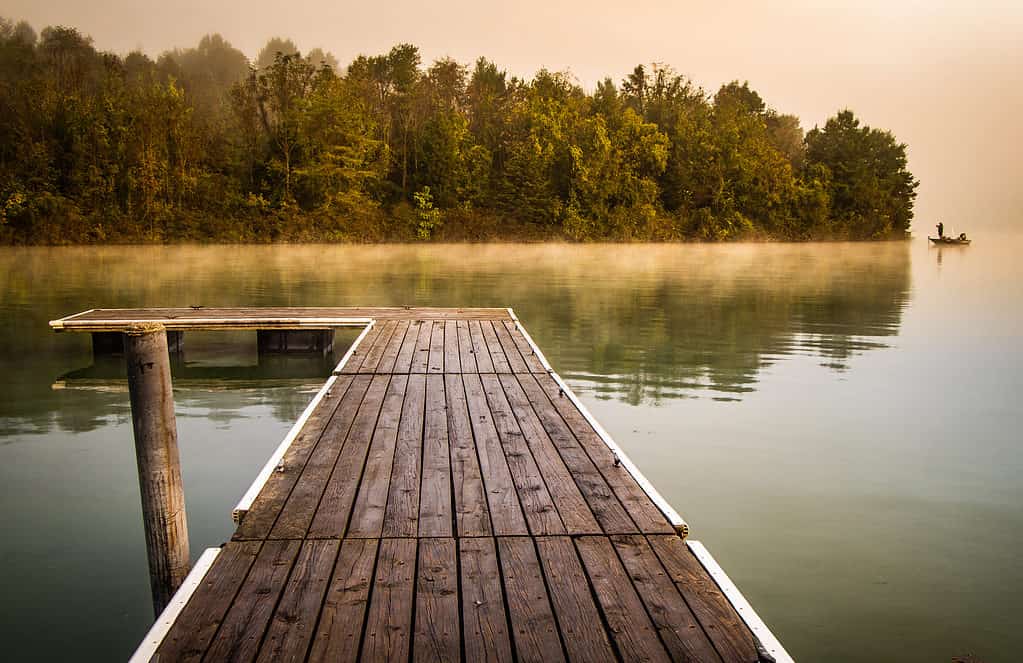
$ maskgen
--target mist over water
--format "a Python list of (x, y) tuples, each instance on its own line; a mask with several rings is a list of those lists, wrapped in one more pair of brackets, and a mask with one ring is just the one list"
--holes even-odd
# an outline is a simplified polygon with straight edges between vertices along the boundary
[[(46, 321), (92, 307), (334, 305), (512, 306), (554, 366), (691, 526), (798, 661), (935, 661), (972, 652), (986, 661), (1013, 661), (1023, 642), (1018, 626), (1023, 574), (1015, 554), (1023, 542), (1023, 451), (1019, 446), (1023, 368), (1019, 345), (1023, 298), (1018, 237), (977, 236), (972, 247), (935, 249), (924, 243), (713, 245), (258, 246), (50, 248), (0, 248), (0, 522), (5, 600), (0, 608), (0, 629), (14, 659), (122, 660), (133, 650), (152, 620), (127, 392), (118, 360), (93, 363), (88, 335), (53, 334)], [(187, 334), (184, 360), (174, 365), (176, 404), (193, 556), (231, 536), (230, 510), (356, 334), (339, 331), (333, 359), (293, 359), (259, 365), (253, 334)]]

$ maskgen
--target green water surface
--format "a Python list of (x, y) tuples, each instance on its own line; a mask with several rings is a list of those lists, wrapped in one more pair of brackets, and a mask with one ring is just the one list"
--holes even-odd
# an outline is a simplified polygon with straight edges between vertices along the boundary
[[(128, 397), (119, 360), (93, 361), (88, 335), (49, 332), (46, 321), (92, 307), (374, 305), (512, 306), (554, 366), (683, 517), (798, 661), (946, 661), (969, 652), (989, 662), (1017, 660), (1023, 648), (1023, 461), (1021, 240), (982, 236), (970, 248), (936, 249), (921, 241), (869, 244), (737, 245), (594, 245), (0, 248), (0, 632), (7, 660), (121, 660), (130, 655), (152, 620)], [(259, 364), (252, 333), (188, 334), (184, 362), (175, 366), (175, 396), (193, 557), (230, 537), (232, 509), (355, 334), (340, 332), (333, 359), (293, 358)]]

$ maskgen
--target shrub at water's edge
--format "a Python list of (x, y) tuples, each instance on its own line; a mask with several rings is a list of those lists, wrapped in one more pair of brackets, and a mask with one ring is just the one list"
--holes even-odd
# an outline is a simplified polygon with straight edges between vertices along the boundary
[(94, 49), (91, 40), (72, 28), (48, 27), (37, 36), (30, 26), (0, 19), (0, 243), (47, 243), (219, 241), (306, 241), (599, 240), (880, 239), (905, 236), (911, 220), (917, 182), (907, 170), (906, 148), (888, 132), (865, 127), (847, 109), (804, 136), (798, 118), (773, 111), (748, 84), (730, 83), (711, 96), (666, 66), (637, 67), (617, 86), (607, 78), (588, 94), (566, 75), (541, 70), (529, 81), (510, 76), (482, 57), (470, 68), (445, 58), (423, 69), (417, 47), (402, 43), (383, 55), (357, 58), (341, 74), (335, 57), (316, 48), (303, 57), (289, 40), (272, 39), (253, 63), (218, 35), (205, 36), (196, 48), (167, 52), (154, 61), (139, 52), (122, 57)]

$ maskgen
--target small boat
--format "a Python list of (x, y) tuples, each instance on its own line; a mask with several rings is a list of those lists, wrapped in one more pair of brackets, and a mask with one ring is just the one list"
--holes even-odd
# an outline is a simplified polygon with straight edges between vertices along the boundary
[(971, 240), (966, 237), (965, 232), (958, 237), (955, 238), (951, 237), (927, 237), (931, 242), (937, 245), (970, 245)]

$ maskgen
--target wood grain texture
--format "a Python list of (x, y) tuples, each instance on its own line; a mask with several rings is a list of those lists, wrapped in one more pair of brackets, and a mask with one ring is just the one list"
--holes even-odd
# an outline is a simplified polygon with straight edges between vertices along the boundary
[(347, 536), (361, 538), (380, 538), (388, 496), (403, 401), (410, 376), (395, 375), (391, 378), (373, 434), (355, 505), (353, 509)]
[(444, 376), (447, 421), (451, 459), (451, 474), (457, 536), (482, 536), (491, 534), (491, 523), (487, 495), (473, 434), (462, 377), (451, 374)]
[(364, 661), (408, 661), (411, 643), (414, 581), (416, 569), (416, 541), (409, 539), (383, 539), (381, 543), (367, 618), (361, 656)]
[(465, 656), (467, 662), (490, 661), (501, 663), (512, 661), (512, 649), (494, 538), (464, 538), (459, 540), (462, 620), (464, 629)]
[(518, 349), (529, 371), (535, 373), (546, 373), (547, 371), (536, 352), (532, 346), (522, 333), (518, 325), (513, 321), (508, 320), (502, 323), (507, 331), (509, 336)]
[(528, 367), (521, 353), (509, 334), (507, 328), (500, 322), (491, 322), (493, 329), (510, 367), (511, 372), (519, 373), (524, 372), (530, 372)]
[(472, 429), (476, 442), (476, 448), (484, 481), (493, 530), (496, 535), (512, 535), (529, 533), (506, 456), (496, 429), (479, 376), (470, 374), (462, 376)]
[(612, 661), (616, 659), (599, 611), (594, 601), (586, 574), (582, 567), (571, 539), (567, 537), (542, 537), (536, 539), (539, 556), (549, 589), (550, 598), (559, 623), (562, 638), (570, 661)]
[(370, 385), (357, 412), (347, 439), (325, 487), (308, 533), (310, 538), (339, 537), (345, 533), (365, 465), (368, 451), (385, 398), (390, 380), (385, 374), (371, 377)]
[(752, 663), (759, 660), (751, 634), (717, 585), (679, 537), (667, 535), (663, 536), (649, 536), (648, 541), (696, 618), (700, 622), (724, 663)]
[(380, 328), (374, 344), (366, 351), (363, 361), (358, 370), (359, 373), (375, 373), (385, 353), (391, 345), (393, 336), (396, 334), (398, 321), (393, 320), (389, 320), (375, 325), (374, 329)]
[(282, 596), (277, 606), (256, 660), (263, 662), (289, 662), (305, 660), (325, 593), (332, 574), (340, 543), (335, 540), (312, 540), (304, 542), (293, 567)]
[(617, 648), (624, 660), (670, 662), (670, 657), (661, 642), (656, 629), (646, 612), (643, 604), (609, 540), (605, 537), (582, 537), (576, 540), (576, 546)]
[(469, 328), (469, 322), (464, 320), (459, 320), (454, 322), (456, 329), (457, 342), (460, 367), (460, 372), (465, 373), (472, 373), (479, 372), (475, 356), (475, 350), (473, 345)]
[(498, 539), (499, 557), (517, 660), (529, 663), (538, 663), (564, 661), (561, 640), (532, 538), (523, 537), (503, 537)]
[(341, 375), (316, 407), (285, 453), (275, 472), (271, 474), (233, 535), (235, 540), (263, 539), (267, 537), (292, 489), (304, 470), (306, 461), (319, 440), (340, 401), (354, 380), (354, 375)]
[(382, 531), (384, 537), (416, 537), (418, 532), (426, 390), (426, 374), (409, 375), (399, 424)]
[(197, 661), (201, 659), (232, 606), (235, 596), (256, 559), (261, 547), (260, 542), (230, 542), (221, 550), (214, 563), (176, 620), (173, 627), (158, 648), (155, 659), (166, 661)]
[(376, 373), (388, 373), (395, 372), (395, 366), (399, 352), (404, 345), (405, 339), (410, 327), (410, 322), (406, 320), (401, 321), (396, 321), (396, 327), (388, 343), (382, 353), (379, 362), (376, 367)]
[(643, 536), (639, 535), (613, 536), (612, 541), (663, 642), (674, 661), (684, 661), (696, 663), (721, 661), (701, 627), (684, 601), (656, 555)]
[(429, 538), (420, 540), (418, 559), (414, 641), (414, 661), (456, 663), (461, 660), (461, 634), (459, 624), (459, 615), (457, 542), (452, 538)]
[(352, 348), (352, 352), (344, 366), (340, 369), (340, 374), (355, 374), (360, 372), (360, 369), (369, 351), (377, 344), (381, 342), (382, 324), (376, 323), (370, 328), (358, 343)]
[(414, 320), (409, 322), (409, 327), (404, 338), (400, 349), (396, 358), (393, 370), (397, 373), (407, 373), (411, 372), (412, 363), (415, 356), (418, 339), (423, 322), (419, 320)]
[(502, 376), (501, 380), (517, 415), (521, 413), (524, 418), (519, 419), (524, 431), (530, 429), (532, 435), (541, 436), (540, 432), (535, 430), (537, 424), (557, 450), (594, 516), (605, 533), (634, 533), (638, 530), (622, 504), (592, 460), (581, 446), (535, 378), (529, 375), (520, 374), (516, 376)]
[(478, 373), (490, 373), (495, 372), (494, 363), (491, 357), (479, 320), (471, 320), (467, 323), (469, 328), (470, 338), (477, 369)]
[(465, 661), (710, 661), (714, 663), (754, 663), (753, 637), (703, 567), (674, 533), (665, 517), (547, 372), (520, 328), (504, 317), (382, 318), (367, 336), (350, 373), (339, 375), (285, 452), (279, 472), (272, 473), (251, 508), (160, 646), (166, 660)]
[(419, 334), (416, 342), (415, 351), (410, 364), (410, 372), (415, 373), (426, 373), (429, 367), (430, 355), (434, 323), (429, 321), (423, 321), (419, 329)]
[(512, 372), (512, 368), (501, 344), (496, 334), (494, 326), (491, 321), (485, 320), (480, 320), (479, 322), (482, 335), (494, 367), (494, 372), (502, 373)]
[(267, 541), (263, 546), (246, 580), (235, 598), (223, 623), (205, 656), (208, 661), (250, 661), (255, 659), (267, 628), (301, 546), (300, 540), (286, 541)]
[(641, 532), (648, 533), (674, 533), (670, 523), (623, 465), (616, 463), (616, 458), (614, 454), (568, 397), (564, 394), (554, 379), (548, 375), (534, 375), (536, 379), (542, 387), (580, 444), (621, 502)]
[(360, 375), (353, 380), (324, 430), (318, 443), (311, 453), (302, 471), (271, 531), (269, 538), (283, 539), (288, 538), (302, 538), (308, 529), (332, 472), (350, 431), (357, 412), (369, 387), (372, 378), (368, 375)]
[(184, 490), (182, 482), (167, 335), (163, 328), (155, 326), (136, 330), (124, 335), (124, 344), (138, 476), (154, 613), (160, 615), (190, 571), (189, 541)]
[[(431, 373), (443, 373), (444, 369), (446, 357), (445, 346), (445, 323), (438, 321), (433, 324), (430, 344), (429, 361), (427, 371)], [(458, 373), (454, 370), (450, 372)]]
[[(529, 379), (528, 375), (505, 374), (500, 376), (488, 376), (483, 379), (489, 379), (501, 386), (527, 447), (532, 453), (538, 469), (546, 484), (568, 534), (598, 534), (603, 532), (580, 488), (595, 488), (591, 483), (585, 483), (570, 470), (536, 415), (517, 378)], [(591, 469), (582, 463), (576, 463), (577, 467), (585, 471)]]
[(353, 661), (357, 659), (360, 647), (379, 544), (377, 539), (347, 539), (342, 542), (337, 562), (326, 593), (309, 658), (310, 661)]
[(564, 534), (566, 530), (547, 485), (546, 480), (520, 430), (496, 375), (482, 375), (480, 378), (487, 403), (479, 407), (489, 407), (521, 506), (532, 534), (537, 535)]
[(447, 319), (444, 323), (444, 372), (451, 373), (462, 373), (458, 343), (458, 337), (456, 321)]
[(430, 374), (426, 379), (426, 395), (423, 443), (422, 478), (419, 508), (418, 535), (425, 537), (453, 537), (452, 455), (449, 440), (444, 376)]
[[(486, 308), (346, 307), (200, 307), (187, 308), (96, 309), (63, 318), (55, 328), (64, 331), (124, 331), (129, 325), (139, 323), (162, 323), (169, 330), (224, 329), (286, 329), (309, 328), (308, 320), (328, 318), (337, 319), (351, 318), (380, 320), (446, 320), (450, 319), (509, 320), (510, 316), (505, 308)], [(325, 324), (324, 329), (335, 325)]]

